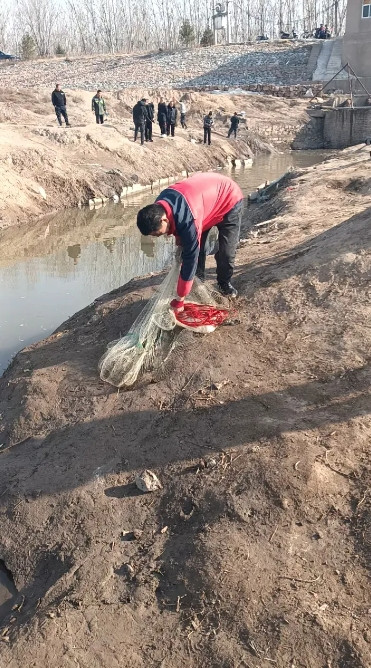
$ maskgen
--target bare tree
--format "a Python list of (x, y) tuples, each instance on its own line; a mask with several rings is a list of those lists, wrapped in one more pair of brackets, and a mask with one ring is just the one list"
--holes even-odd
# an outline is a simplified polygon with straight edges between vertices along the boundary
[[(206, 27), (211, 27), (211, 0), (155, 0), (151, 3), (145, 3), (141, 0), (16, 0), (16, 4), (10, 0), (2, 0), (0, 10), (0, 48), (16, 51), (25, 32), (29, 33), (35, 41), (39, 56), (51, 55), (59, 42), (70, 53), (97, 53), (155, 49), (160, 48), (176, 48), (180, 46), (179, 29), (184, 21), (188, 19), (195, 32), (196, 43), (200, 42), (201, 37)], [(266, 34), (272, 38), (278, 37), (281, 30), (289, 32), (296, 30), (299, 34), (305, 31), (311, 32), (321, 23), (327, 23), (333, 32), (337, 23), (339, 34), (344, 29), (347, 0), (313, 0), (229, 0), (231, 37), (234, 42), (244, 42), (255, 39), (258, 34)], [(337, 21), (334, 16), (337, 7)]]

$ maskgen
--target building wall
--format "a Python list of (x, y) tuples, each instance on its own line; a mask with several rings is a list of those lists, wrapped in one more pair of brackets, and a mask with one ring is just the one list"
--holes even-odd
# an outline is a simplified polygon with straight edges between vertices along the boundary
[[(349, 63), (359, 77), (371, 79), (371, 0), (348, 0), (346, 28), (343, 44), (343, 64)], [(367, 19), (362, 17), (362, 13), (364, 4), (370, 4), (370, 15)]]
[(292, 148), (297, 150), (312, 149), (343, 149), (350, 146), (363, 143), (367, 138), (371, 138), (371, 107), (360, 107), (352, 109), (347, 107), (324, 110), (311, 110), (311, 117), (309, 123), (302, 127), (291, 144)]
[(323, 134), (323, 144), (324, 148), (341, 149), (364, 142), (367, 137), (371, 137), (371, 107), (364, 107), (352, 109), (347, 107), (343, 108), (339, 108), (327, 111), (324, 119)]

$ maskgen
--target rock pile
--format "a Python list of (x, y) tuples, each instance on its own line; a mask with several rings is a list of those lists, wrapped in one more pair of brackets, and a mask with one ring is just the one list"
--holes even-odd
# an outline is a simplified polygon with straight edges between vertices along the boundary
[(58, 80), (65, 88), (93, 90), (99, 87), (105, 90), (115, 90), (132, 87), (164, 87), (185, 88), (189, 87), (202, 88), (206, 86), (234, 86), (264, 84), (272, 84), (277, 86), (298, 84), (308, 80), (307, 67), (311, 46), (282, 42), (275, 42), (267, 44), (249, 44), (180, 50), (169, 53), (117, 55), (98, 56), (43, 60), (30, 62), (17, 62), (0, 66), (0, 86), (5, 87), (52, 87)]

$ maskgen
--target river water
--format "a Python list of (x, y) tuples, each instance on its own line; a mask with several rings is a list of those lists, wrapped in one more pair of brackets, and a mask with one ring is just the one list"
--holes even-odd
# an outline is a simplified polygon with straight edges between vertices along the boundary
[[(80, 209), (67, 210), (34, 223), (10, 228), (0, 233), (0, 375), (4, 370), (14, 354), (27, 345), (47, 336), (70, 316), (90, 303), (98, 296), (128, 282), (133, 278), (161, 270), (168, 262), (172, 252), (170, 240), (160, 239), (155, 240), (141, 237), (135, 225), (137, 209), (154, 200), (154, 194), (129, 199), (125, 204), (110, 204), (98, 210)], [(305, 167), (322, 161), (327, 154), (317, 151), (305, 151), (282, 154), (263, 155), (256, 158), (252, 167), (232, 170), (229, 174), (238, 182), (246, 195), (266, 180), (273, 180), (284, 173), (290, 166)]]

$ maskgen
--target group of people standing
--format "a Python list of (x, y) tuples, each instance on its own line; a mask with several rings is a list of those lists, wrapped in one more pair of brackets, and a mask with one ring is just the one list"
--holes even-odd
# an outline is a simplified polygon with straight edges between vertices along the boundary
[[(155, 113), (154, 105), (152, 102), (148, 102), (146, 98), (141, 98), (133, 108), (134, 134), (134, 140), (135, 142), (140, 134), (141, 145), (146, 141), (153, 142), (152, 136)], [(161, 96), (158, 104), (157, 113), (157, 121), (160, 127), (161, 137), (175, 136), (175, 128), (177, 124), (178, 112), (174, 99), (167, 104)], [(211, 133), (214, 123), (213, 112), (209, 111), (204, 117), (203, 121), (204, 139), (204, 144), (211, 145)], [(237, 139), (237, 132), (240, 119), (236, 111), (230, 120), (231, 125), (227, 136), (229, 139), (233, 133)], [(186, 118), (187, 109), (184, 102), (180, 102), (180, 121), (182, 129), (187, 129)]]
[[(134, 142), (140, 137), (141, 145), (145, 142), (153, 142), (153, 125), (155, 121), (155, 104), (143, 97), (133, 108), (134, 136)], [(167, 104), (161, 96), (157, 108), (157, 121), (160, 127), (161, 137), (174, 137), (178, 116), (178, 109), (174, 99)], [(62, 90), (60, 84), (57, 84), (52, 94), (52, 103), (54, 107), (59, 125), (62, 126), (62, 117), (68, 127), (70, 127), (67, 111), (66, 95)], [(103, 124), (107, 114), (106, 103), (99, 88), (92, 99), (92, 111), (95, 115), (97, 124)], [(211, 133), (214, 123), (213, 112), (209, 111), (204, 117), (203, 121), (204, 137), (204, 144), (211, 145)], [(227, 137), (232, 135), (236, 138), (240, 120), (236, 111), (230, 120), (230, 127)], [(182, 100), (179, 104), (180, 108), (180, 124), (183, 129), (187, 129), (186, 119), (187, 107)]]
[[(153, 102), (149, 102), (146, 98), (141, 98), (133, 108), (134, 138), (135, 142), (140, 134), (141, 145), (146, 141), (152, 142), (153, 124), (155, 120), (155, 108)], [(157, 121), (160, 127), (161, 137), (175, 136), (175, 128), (177, 124), (178, 112), (174, 99), (167, 104), (161, 96), (158, 104), (157, 111)], [(187, 129), (186, 120), (186, 106), (184, 102), (180, 102), (180, 121), (183, 129)]]

